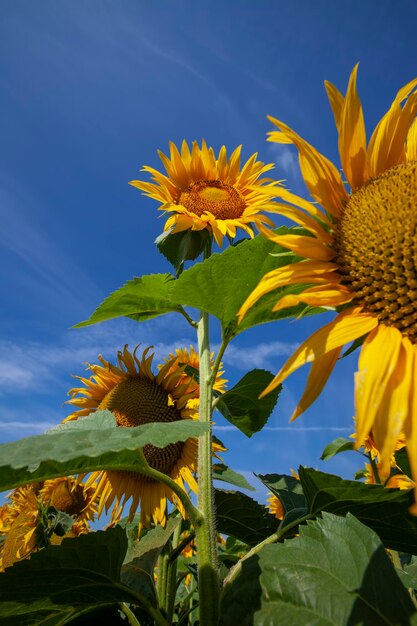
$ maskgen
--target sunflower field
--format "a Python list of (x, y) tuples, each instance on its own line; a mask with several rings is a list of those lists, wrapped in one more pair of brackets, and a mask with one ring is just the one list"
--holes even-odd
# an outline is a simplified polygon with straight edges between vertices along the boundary
[[(156, 362), (152, 346), (122, 346), (110, 361), (99, 355), (69, 392), (67, 419), (46, 432), (0, 446), (0, 491), (10, 491), (7, 502), (0, 507), (0, 624), (7, 626), (119, 625), (138, 626), (294, 626), (417, 625), (417, 78), (401, 88), (367, 140), (362, 106), (356, 87), (357, 65), (352, 71), (345, 94), (326, 81), (326, 89), (337, 130), (340, 166), (334, 164), (282, 121), (272, 117), (268, 141), (297, 147), (300, 169), (311, 199), (304, 199), (270, 176), (272, 165), (259, 161), (256, 154), (241, 164), (240, 147), (228, 155), (224, 145), (217, 154), (204, 142), (169, 144), (169, 155), (160, 152), (161, 171), (145, 165), (142, 178), (129, 183), (155, 202), (167, 221), (155, 247), (172, 265), (172, 273), (146, 275), (132, 279), (108, 296), (79, 328), (126, 316), (139, 323), (163, 315), (181, 315), (195, 332), (195, 344), (178, 349)], [(357, 351), (353, 437), (331, 440), (321, 454), (324, 460), (339, 454), (357, 454), (364, 460), (353, 481), (301, 465), (288, 473), (255, 475), (270, 494), (264, 503), (243, 493), (254, 489), (245, 477), (228, 466), (226, 446), (211, 433), (217, 412), (248, 438), (266, 426), (287, 377), (303, 365), (310, 364), (307, 384), (291, 420), (298, 418), (322, 393), (337, 361)], [(230, 388), (222, 359), (235, 338), (255, 326), (325, 312), (334, 311), (334, 318), (301, 343), (278, 373), (253, 368)], [(221, 326), (222, 343), (216, 353), (211, 350), (210, 321)]]

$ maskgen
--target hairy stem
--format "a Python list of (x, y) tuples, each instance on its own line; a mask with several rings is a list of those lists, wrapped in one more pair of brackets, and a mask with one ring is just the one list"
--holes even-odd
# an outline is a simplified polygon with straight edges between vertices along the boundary
[(212, 434), (211, 430), (212, 402), (212, 380), (210, 364), (209, 329), (208, 314), (202, 311), (198, 327), (199, 365), (200, 397), (200, 421), (209, 425), (209, 430), (199, 438), (198, 501), (198, 509), (202, 517), (202, 523), (199, 527), (195, 527), (196, 535), (199, 581), (200, 615), (200, 626), (216, 626), (218, 622), (219, 610), (219, 597), (220, 589), (217, 559), (217, 552), (212, 474)]

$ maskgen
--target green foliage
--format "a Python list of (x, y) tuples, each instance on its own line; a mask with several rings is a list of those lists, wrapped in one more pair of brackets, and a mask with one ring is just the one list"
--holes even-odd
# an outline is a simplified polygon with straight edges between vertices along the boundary
[(244, 562), (241, 574), (226, 590), (222, 602), (222, 626), (232, 626), (236, 624), (260, 626), (292, 626), (296, 624), (313, 624), (317, 626), (343, 626), (384, 624), (395, 626), (410, 624), (410, 619), (415, 613), (415, 608), (407, 592), (402, 585), (377, 535), (349, 514), (344, 518), (324, 513), (323, 517), (300, 528), (300, 536), (287, 541), (283, 544), (267, 545), (256, 555)]
[(179, 517), (169, 519), (165, 528), (159, 525), (151, 529), (141, 538), (130, 543), (121, 570), (121, 581), (134, 590), (142, 594), (156, 607), (157, 600), (154, 583), (154, 569), (157, 560), (162, 550), (170, 539), (175, 529), (180, 523)]
[(411, 468), (408, 455), (407, 448), (403, 447), (395, 453), (395, 460), (396, 464), (401, 471), (409, 477), (412, 478)]
[(228, 421), (241, 430), (246, 436), (250, 437), (256, 432), (260, 431), (266, 423), (277, 401), (282, 386), (280, 385), (272, 392), (262, 399), (258, 399), (261, 393), (273, 379), (274, 375), (266, 370), (254, 369), (249, 372), (232, 388), (220, 396), (216, 403), (216, 407)]
[(286, 514), (293, 510), (306, 510), (307, 504), (302, 487), (301, 482), (292, 476), (275, 474), (261, 475), (256, 475), (271, 492), (279, 498)]
[(225, 482), (236, 486), (246, 490), (255, 491), (255, 489), (246, 479), (243, 475), (236, 472), (222, 463), (215, 463), (212, 468), (213, 470), (213, 479)]
[(161, 448), (175, 442), (198, 436), (207, 430), (207, 426), (197, 421), (187, 419), (170, 423), (153, 423), (131, 428), (116, 427), (115, 419), (109, 411), (92, 413), (88, 416), (60, 426), (47, 434), (28, 437), (15, 442), (0, 445), (0, 492), (30, 482), (39, 481), (60, 476), (82, 473), (100, 469), (142, 471), (148, 466), (140, 448), (149, 444)]
[(135, 278), (113, 293), (104, 300), (94, 312), (89, 319), (77, 324), (74, 328), (80, 328), (126, 315), (138, 321), (143, 321), (171, 312), (183, 313), (183, 309), (172, 297), (175, 280), (171, 274), (152, 274), (152, 275)]
[[(299, 260), (294, 254), (258, 234), (254, 239), (241, 242), (238, 246), (231, 246), (220, 254), (214, 254), (202, 263), (198, 263), (181, 274), (175, 288), (175, 295), (177, 302), (203, 310), (217, 317), (221, 322), (226, 336), (230, 338), (255, 325), (299, 314), (305, 307), (298, 307), (272, 313), (272, 307), (282, 294), (301, 290), (300, 286), (288, 288), (264, 297), (250, 310), (240, 325), (237, 324), (237, 313), (246, 299), (266, 273), (277, 268)], [(276, 231), (283, 234), (299, 229), (290, 229), (283, 227)]]
[(215, 489), (215, 502), (217, 525), (218, 531), (236, 538), (251, 546), (255, 545), (265, 539), (277, 530), (279, 522), (274, 516), (269, 513), (268, 509), (246, 495), (237, 491), (228, 491)]
[(16, 563), (0, 575), (0, 624), (41, 625), (45, 626), (63, 624), (71, 620), (78, 614), (96, 607), (104, 606), (108, 607), (119, 602), (126, 602), (140, 605), (140, 599), (134, 591), (120, 582), (121, 567), (126, 552), (127, 542), (125, 533), (119, 526), (104, 532), (100, 531), (69, 539), (64, 539), (60, 546), (52, 546), (32, 555), (30, 559)]
[(413, 501), (412, 491), (408, 490), (387, 489), (381, 485), (364, 484), (360, 482), (345, 480), (337, 476), (313, 470), (300, 467), (299, 472), (300, 479), (308, 504), (308, 508), (311, 515), (316, 516), (325, 511), (343, 516), (351, 512), (362, 522), (374, 530), (386, 547), (411, 554), (417, 554), (417, 518), (411, 515), (408, 510)]
[(194, 260), (201, 255), (210, 238), (209, 231), (206, 229), (199, 231), (187, 230), (172, 234), (169, 230), (164, 232), (154, 240), (159, 250), (173, 266), (179, 275), (182, 272), (184, 263), (189, 260)]
[(334, 456), (338, 454), (347, 450), (354, 450), (354, 444), (353, 440), (347, 438), (341, 437), (335, 439), (326, 446), (321, 456), (321, 460), (328, 460)]

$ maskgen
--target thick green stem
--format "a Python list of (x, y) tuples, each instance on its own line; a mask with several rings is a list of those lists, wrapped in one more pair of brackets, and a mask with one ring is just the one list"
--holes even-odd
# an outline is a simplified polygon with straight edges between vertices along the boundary
[(219, 614), (219, 599), (220, 589), (217, 559), (217, 550), (214, 505), (214, 495), (212, 479), (212, 434), (211, 430), (212, 402), (212, 382), (210, 362), (209, 331), (208, 314), (202, 311), (198, 327), (200, 402), (200, 421), (209, 425), (209, 430), (199, 438), (198, 492), (198, 509), (202, 517), (201, 525), (195, 526), (197, 549), (199, 585), (200, 613), (200, 626), (217, 626)]

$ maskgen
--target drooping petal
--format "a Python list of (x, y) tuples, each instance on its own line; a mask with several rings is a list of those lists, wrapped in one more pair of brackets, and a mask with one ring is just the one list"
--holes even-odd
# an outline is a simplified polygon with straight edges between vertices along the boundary
[(266, 389), (262, 392), (261, 398), (274, 389), (294, 371), (306, 363), (310, 363), (341, 346), (342, 346), (373, 330), (378, 323), (377, 318), (365, 312), (359, 307), (353, 307), (339, 314), (337, 318), (317, 331), (299, 347), (287, 361)]
[(306, 411), (309, 406), (318, 398), (333, 370), (342, 348), (341, 346), (325, 354), (320, 358), (316, 359), (312, 364), (307, 381), (306, 387), (300, 400), (290, 420), (292, 422), (299, 416)]
[[(284, 123), (274, 118), (268, 116), (269, 120), (287, 135), (287, 136), (298, 149), (301, 170), (306, 184), (312, 196), (332, 215), (337, 217), (340, 213), (343, 207), (343, 201), (347, 199), (347, 194), (339, 173), (335, 166), (325, 157), (321, 154), (310, 144), (303, 139)], [(272, 135), (269, 140), (275, 140)]]
[(361, 447), (374, 425), (383, 397), (396, 366), (401, 346), (401, 334), (396, 328), (380, 324), (366, 338), (361, 349), (358, 366), (358, 371), (355, 376), (355, 403), (357, 427), (356, 432), (356, 446)]

